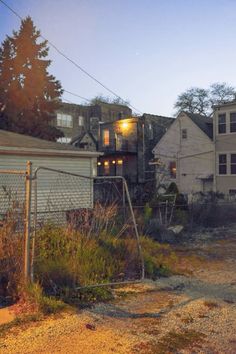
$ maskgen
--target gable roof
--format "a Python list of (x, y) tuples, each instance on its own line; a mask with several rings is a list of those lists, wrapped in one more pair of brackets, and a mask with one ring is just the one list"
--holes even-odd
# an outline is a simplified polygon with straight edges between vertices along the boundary
[(211, 140), (213, 137), (213, 119), (199, 114), (195, 114), (187, 112), (183, 112), (204, 132)]
[[(52, 153), (63, 153), (75, 155), (75, 154), (80, 155), (84, 154), (89, 155), (89, 152), (85, 152), (73, 146), (45, 140), (26, 135), (15, 133), (8, 131), (4, 130), (0, 130), (0, 150), (14, 150), (19, 152), (23, 150), (29, 152), (46, 152), (50, 151)], [(99, 153), (92, 152), (93, 156), (94, 155)]]
[(77, 146), (77, 144), (79, 144), (83, 139), (86, 135), (88, 135), (95, 145), (96, 146), (97, 146), (97, 142), (95, 138), (91, 132), (84, 132), (84, 133), (80, 135), (73, 138), (70, 143), (73, 146)]

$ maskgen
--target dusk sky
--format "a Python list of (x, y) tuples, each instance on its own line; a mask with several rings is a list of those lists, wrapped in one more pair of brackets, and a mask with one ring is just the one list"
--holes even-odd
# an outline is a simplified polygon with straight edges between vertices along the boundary
[[(5, 0), (11, 7), (23, 17), (30, 15), (43, 36), (53, 43), (68, 56), (112, 90), (119, 94), (122, 98), (127, 99), (142, 112), (171, 116), (174, 112), (173, 105), (178, 95), (189, 87), (196, 86), (207, 88), (213, 82), (226, 82), (236, 87), (236, 51), (234, 43), (236, 36), (236, 0), (49, 0)], [(50, 70), (62, 84), (63, 88), (89, 99), (101, 94), (106, 96), (110, 94), (82, 73), (51, 48), (48, 56), (53, 61)], [(2, 42), (7, 34), (11, 35), (13, 30), (19, 30), (20, 20), (0, 3), (0, 41)], [(82, 103), (82, 100), (65, 93), (64, 98), (75, 103)]]

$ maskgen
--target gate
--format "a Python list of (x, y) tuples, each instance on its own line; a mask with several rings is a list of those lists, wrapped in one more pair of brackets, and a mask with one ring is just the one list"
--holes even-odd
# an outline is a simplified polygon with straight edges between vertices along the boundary
[(83, 288), (138, 281), (144, 278), (144, 264), (137, 226), (126, 182), (123, 177), (89, 177), (44, 167), (38, 167), (32, 177), (33, 182), (32, 199), (32, 244), (31, 273), (48, 287), (52, 286), (53, 288), (64, 287)]

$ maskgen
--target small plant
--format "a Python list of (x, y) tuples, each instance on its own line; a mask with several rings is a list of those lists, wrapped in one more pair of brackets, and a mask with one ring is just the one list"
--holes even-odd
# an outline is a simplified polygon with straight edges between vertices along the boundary
[(33, 283), (35, 284), (31, 284), (22, 291), (22, 295), (21, 297), (20, 304), (25, 311), (26, 307), (30, 313), (40, 313), (44, 315), (53, 314), (57, 313), (66, 308), (66, 304), (60, 300), (58, 300), (52, 297), (48, 297), (43, 294), (43, 290), (39, 283)]

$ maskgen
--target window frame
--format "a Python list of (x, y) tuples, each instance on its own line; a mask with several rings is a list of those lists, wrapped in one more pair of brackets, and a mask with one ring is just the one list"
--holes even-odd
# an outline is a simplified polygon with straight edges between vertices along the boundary
[[(230, 119), (229, 123), (230, 127), (230, 133), (236, 133), (236, 112), (230, 112)], [(232, 117), (234, 120), (235, 121), (232, 121)]]
[[(232, 175), (236, 175), (236, 153), (230, 153), (230, 174)], [(232, 157), (234, 154), (234, 161), (232, 161)]]
[(78, 126), (83, 127), (84, 125), (84, 117), (80, 115), (78, 117)]
[[(218, 131), (217, 129), (218, 134), (226, 134), (227, 132), (227, 126), (226, 113), (221, 113), (219, 114), (218, 115)], [(222, 118), (224, 118), (224, 122), (220, 122), (221, 117)], [(222, 127), (223, 129), (221, 132)]]
[(57, 125), (58, 127), (67, 128), (73, 128), (73, 119), (72, 115), (63, 113), (57, 113)]
[(102, 138), (102, 142), (104, 147), (108, 147), (110, 144), (110, 133), (109, 129), (104, 129), (103, 131)]
[(188, 129), (184, 128), (182, 129), (181, 130), (181, 138), (185, 140), (187, 139), (187, 130)]
[[(227, 154), (225, 153), (222, 154), (222, 153), (218, 155), (218, 174), (221, 175), (227, 175), (228, 170), (227, 165)], [(220, 161), (220, 160), (223, 156), (225, 157), (225, 161)], [(225, 167), (225, 171), (224, 169), (221, 170), (222, 167)]]
[(172, 179), (176, 179), (177, 177), (177, 165), (176, 161), (170, 161), (169, 164), (169, 170), (170, 176)]

